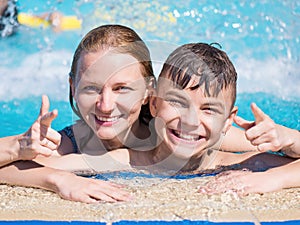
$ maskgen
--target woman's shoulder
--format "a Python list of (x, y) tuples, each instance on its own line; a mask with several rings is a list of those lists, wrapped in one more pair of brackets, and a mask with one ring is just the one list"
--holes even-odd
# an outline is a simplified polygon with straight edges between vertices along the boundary
[(78, 132), (78, 129), (82, 129), (82, 125), (83, 126), (80, 121), (77, 122), (71, 125), (67, 126), (58, 132), (62, 135), (61, 143), (58, 151), (59, 151), (60, 154), (63, 155), (71, 153), (78, 153), (79, 150), (78, 147), (77, 141), (79, 137), (78, 138), (78, 134), (81, 132)]

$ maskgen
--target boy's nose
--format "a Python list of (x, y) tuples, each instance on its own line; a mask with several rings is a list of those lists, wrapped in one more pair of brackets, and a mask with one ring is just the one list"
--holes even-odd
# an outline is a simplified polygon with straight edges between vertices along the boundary
[(185, 115), (181, 115), (181, 120), (184, 126), (185, 124), (185, 126), (198, 127), (200, 124), (200, 120), (199, 116), (197, 112), (194, 108), (190, 108), (190, 109), (186, 111)]

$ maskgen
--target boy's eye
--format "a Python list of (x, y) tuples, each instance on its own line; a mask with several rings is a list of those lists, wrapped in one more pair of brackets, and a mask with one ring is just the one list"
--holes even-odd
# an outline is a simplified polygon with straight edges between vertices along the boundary
[(218, 113), (218, 110), (214, 108), (210, 107), (205, 107), (201, 109), (203, 110), (203, 111), (208, 114), (214, 114)]
[(166, 100), (169, 104), (170, 105), (174, 107), (179, 107), (186, 108), (188, 107), (186, 103), (182, 101), (174, 99), (166, 99)]

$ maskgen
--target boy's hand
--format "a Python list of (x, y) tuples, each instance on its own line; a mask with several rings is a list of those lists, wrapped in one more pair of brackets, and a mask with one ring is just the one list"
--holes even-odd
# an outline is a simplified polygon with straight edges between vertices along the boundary
[(57, 149), (60, 144), (61, 139), (61, 135), (56, 131), (51, 128), (52, 121), (56, 118), (58, 114), (57, 110), (49, 111), (50, 104), (47, 96), (43, 95), (42, 98), (42, 103), (39, 115), (37, 119), (29, 129), (29, 130), (20, 136), (19, 141), (20, 145), (19, 158), (22, 160), (29, 160), (34, 159), (37, 155), (50, 156), (54, 150), (58, 150)]
[(251, 104), (251, 109), (255, 119), (255, 121), (248, 121), (242, 118), (237, 116), (234, 118), (234, 122), (239, 126), (245, 130), (245, 134), (247, 139), (251, 142), (251, 144), (257, 147), (258, 151), (263, 152), (270, 150), (273, 151), (277, 151), (288, 145), (289, 139), (284, 133), (284, 129), (281, 129), (281, 126), (276, 124), (271, 118), (267, 115), (254, 103)]

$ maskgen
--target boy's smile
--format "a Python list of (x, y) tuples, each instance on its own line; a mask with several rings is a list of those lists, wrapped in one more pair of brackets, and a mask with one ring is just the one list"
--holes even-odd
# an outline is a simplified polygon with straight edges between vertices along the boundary
[(193, 142), (194, 140), (194, 142), (199, 141), (202, 137), (200, 135), (194, 134), (186, 133), (183, 131), (171, 129), (168, 129), (168, 134), (169, 132), (172, 136), (173, 135), (180, 140), (189, 142)]
[(223, 91), (216, 97), (209, 97), (205, 95), (202, 87), (194, 88), (193, 81), (183, 90), (175, 87), (166, 78), (165, 81), (159, 80), (157, 96), (153, 96), (151, 102), (152, 113), (161, 120), (156, 123), (156, 130), (164, 145), (165, 151), (170, 152), (167, 154), (174, 154), (180, 158), (186, 158), (195, 157), (201, 155), (204, 149), (211, 147), (218, 141), (225, 126), (227, 119), (230, 114), (231, 101), (224, 101), (231, 94), (228, 90)]

